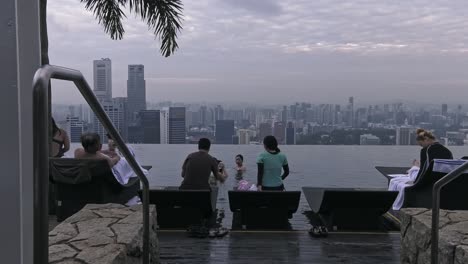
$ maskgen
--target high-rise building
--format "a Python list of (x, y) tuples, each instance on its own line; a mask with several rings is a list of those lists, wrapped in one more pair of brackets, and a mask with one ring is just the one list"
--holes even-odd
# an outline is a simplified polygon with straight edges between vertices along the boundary
[(160, 111), (160, 143), (163, 144), (169, 144), (169, 108), (166, 108)]
[(265, 137), (269, 135), (272, 135), (272, 125), (269, 123), (261, 123), (259, 127), (259, 130), (258, 139), (261, 143)]
[[(128, 139), (127, 138), (126, 105), (126, 97), (117, 97), (109, 101), (102, 101), (101, 103), (104, 109), (104, 110), (119, 133), (124, 140)], [(94, 132), (98, 134), (101, 138), (102, 143), (107, 142), (107, 135), (106, 137), (107, 131), (103, 127), (95, 115), (94, 117), (93, 124)]]
[(251, 131), (246, 129), (239, 129), (237, 132), (237, 133), (239, 140), (239, 144), (242, 145), (246, 145), (250, 144), (250, 139)]
[(288, 117), (288, 111), (287, 106), (283, 106), (283, 109), (281, 113), (282, 116), (281, 121), (285, 124), (287, 123)]
[(351, 127), (355, 126), (354, 125), (354, 97), (349, 97), (348, 104), (348, 114), (347, 125)]
[(70, 141), (70, 142), (75, 143), (79, 143), (81, 140), (81, 135), (83, 134), (84, 130), (84, 124), (78, 117), (70, 116), (71, 117), (67, 117), (67, 131), (69, 135)]
[(207, 126), (207, 119), (208, 121), (207, 114), (207, 107), (205, 106), (201, 106), (199, 111), (200, 113), (200, 123), (203, 127)]
[(186, 107), (169, 107), (169, 115), (168, 138), (168, 144), (186, 144)]
[(138, 115), (138, 122), (140, 127), (143, 132), (143, 139), (142, 143), (151, 144), (160, 144), (161, 140), (160, 133), (160, 110), (141, 110)]
[(288, 122), (286, 129), (286, 144), (289, 145), (295, 145), (296, 143), (296, 133), (295, 128), (293, 122)]
[(285, 126), (283, 122), (275, 122), (274, 125), (273, 130), (273, 134), (277, 140), (279, 144), (280, 144), (284, 143), (285, 139)]
[(144, 75), (144, 65), (128, 65), (127, 95), (127, 99), (128, 119), (129, 123), (134, 123), (139, 112), (146, 109), (146, 89)]
[(111, 61), (108, 57), (100, 60), (94, 60), (93, 63), (94, 69), (93, 67), (94, 83), (94, 93), (99, 101), (110, 101), (112, 98), (112, 72)]
[(235, 134), (234, 124), (234, 120), (217, 120), (216, 123), (216, 128), (215, 132), (216, 142), (218, 144), (232, 144), (233, 142), (233, 137)]
[(216, 121), (220, 120), (224, 120), (224, 110), (221, 105), (217, 105), (215, 109), (214, 110), (214, 121), (216, 124)]
[(403, 127), (397, 127), (396, 130), (396, 145), (413, 145), (415, 142), (415, 129), (411, 127), (407, 127), (401, 126)]

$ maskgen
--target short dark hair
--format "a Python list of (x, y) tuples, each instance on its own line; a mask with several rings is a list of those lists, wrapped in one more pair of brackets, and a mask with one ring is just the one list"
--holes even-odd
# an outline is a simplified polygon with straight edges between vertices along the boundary
[(243, 155), (239, 154), (235, 156), (237, 157), (235, 158), (238, 158), (242, 161), (244, 161), (244, 159)]
[(94, 153), (98, 151), (100, 146), (101, 142), (100, 136), (96, 133), (94, 133), (89, 132), (81, 135), (81, 142), (83, 147), (86, 152), (90, 153)]
[(200, 150), (204, 150), (209, 151), (211, 146), (211, 143), (209, 139), (207, 138), (201, 138), (198, 143), (198, 149)]

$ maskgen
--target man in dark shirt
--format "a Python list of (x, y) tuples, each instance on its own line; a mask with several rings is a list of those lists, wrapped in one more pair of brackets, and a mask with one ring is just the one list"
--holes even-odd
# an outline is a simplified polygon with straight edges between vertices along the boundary
[(221, 182), (224, 182), (228, 175), (225, 172), (224, 166), (219, 166), (217, 160), (209, 154), (211, 143), (209, 139), (205, 138), (201, 138), (198, 143), (198, 147), (199, 151), (189, 154), (184, 163), (182, 167), (182, 173), (183, 181), (179, 189), (202, 190), (211, 189), (209, 183), (209, 177), (212, 172), (215, 178)]

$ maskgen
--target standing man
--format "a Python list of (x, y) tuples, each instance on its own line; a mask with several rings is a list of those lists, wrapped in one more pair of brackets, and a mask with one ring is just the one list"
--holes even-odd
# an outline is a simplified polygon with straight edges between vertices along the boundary
[(211, 172), (219, 182), (223, 182), (226, 180), (227, 176), (223, 163), (219, 162), (213, 157), (209, 154), (211, 143), (209, 139), (205, 138), (201, 138), (198, 143), (198, 147), (199, 151), (189, 154), (184, 162), (182, 169), (182, 174), (183, 180), (180, 189), (199, 190), (210, 190), (209, 179)]

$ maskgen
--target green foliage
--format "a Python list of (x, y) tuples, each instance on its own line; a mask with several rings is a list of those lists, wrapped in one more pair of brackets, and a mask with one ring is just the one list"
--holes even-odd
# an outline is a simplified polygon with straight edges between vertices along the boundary
[(182, 13), (183, 8), (181, 0), (79, 0), (84, 3), (86, 9), (93, 12), (99, 23), (103, 25), (105, 31), (113, 39), (122, 39), (124, 35), (125, 31), (122, 21), (126, 16), (122, 9), (128, 5), (130, 12), (138, 15), (153, 31), (155, 35), (161, 42), (160, 50), (163, 55), (167, 57), (174, 53), (178, 49), (177, 36), (181, 29)]

